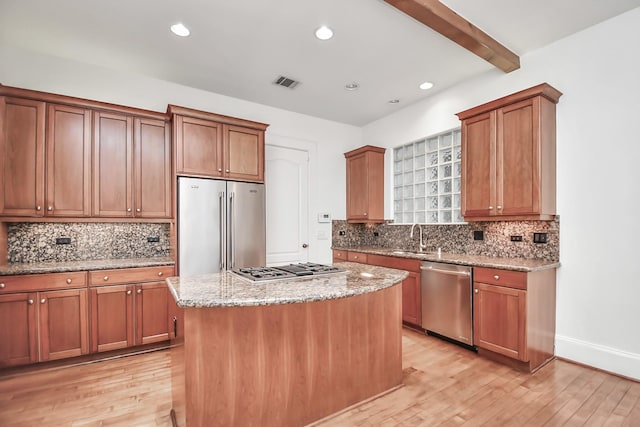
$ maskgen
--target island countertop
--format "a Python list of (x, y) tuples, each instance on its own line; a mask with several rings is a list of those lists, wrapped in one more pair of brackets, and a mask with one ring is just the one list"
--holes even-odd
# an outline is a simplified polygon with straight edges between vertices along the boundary
[(165, 279), (178, 307), (213, 307), (254, 306), (299, 303), (337, 299), (382, 290), (400, 282), (408, 276), (407, 272), (393, 269), (349, 262), (339, 264), (344, 272), (262, 282), (253, 282), (228, 271), (219, 273), (199, 275), (186, 278), (174, 277)]

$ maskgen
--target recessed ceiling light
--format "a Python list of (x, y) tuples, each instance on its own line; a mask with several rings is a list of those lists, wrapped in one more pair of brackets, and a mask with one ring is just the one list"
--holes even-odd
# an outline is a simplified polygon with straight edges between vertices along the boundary
[(353, 82), (345, 85), (345, 89), (351, 91), (356, 90), (359, 88), (359, 84), (357, 82)]
[(428, 82), (421, 83), (419, 87), (423, 90), (427, 90), (433, 87), (434, 85), (433, 83), (426, 81)]
[(315, 36), (320, 40), (328, 40), (332, 38), (333, 36), (333, 32), (329, 27), (325, 26), (320, 26), (315, 32)]
[(176, 24), (170, 26), (171, 31), (176, 35), (177, 35), (181, 37), (186, 37), (190, 35), (190, 30), (185, 26), (181, 23), (176, 23)]
[(392, 104), (396, 104), (400, 103), (400, 100), (398, 99), (391, 99), (393, 100), (389, 100), (388, 103)]

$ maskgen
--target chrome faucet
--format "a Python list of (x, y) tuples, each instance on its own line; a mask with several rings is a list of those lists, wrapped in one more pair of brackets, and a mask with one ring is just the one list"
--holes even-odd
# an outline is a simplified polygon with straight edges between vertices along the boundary
[(419, 243), (419, 252), (423, 252), (423, 249), (427, 248), (425, 243), (423, 243), (423, 230), (420, 224), (414, 223), (411, 228), (410, 234), (410, 238), (413, 238), (414, 234), (414, 229), (417, 225), (419, 229), (420, 236)]

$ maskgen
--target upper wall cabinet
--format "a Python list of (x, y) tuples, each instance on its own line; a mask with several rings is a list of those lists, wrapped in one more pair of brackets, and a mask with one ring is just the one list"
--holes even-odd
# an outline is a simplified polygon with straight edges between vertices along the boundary
[(469, 221), (504, 220), (552, 220), (556, 212), (556, 156), (555, 152), (556, 134), (556, 105), (562, 93), (545, 83), (473, 108), (457, 114), (461, 121), (462, 139), (462, 216)]
[(0, 195), (0, 215), (6, 217), (62, 217), (71, 218), (94, 217), (143, 218), (166, 219), (172, 217), (171, 198), (172, 171), (170, 129), (165, 114), (46, 93), (0, 86)]
[(384, 222), (384, 148), (369, 146), (365, 146), (358, 149), (345, 153), (346, 163), (347, 193), (347, 221), (353, 223), (379, 223)]
[(172, 117), (176, 156), (176, 171), (178, 175), (216, 178), (232, 180), (260, 182), (264, 182), (264, 134), (268, 125), (260, 123), (219, 115), (177, 106), (169, 105), (168, 112)]

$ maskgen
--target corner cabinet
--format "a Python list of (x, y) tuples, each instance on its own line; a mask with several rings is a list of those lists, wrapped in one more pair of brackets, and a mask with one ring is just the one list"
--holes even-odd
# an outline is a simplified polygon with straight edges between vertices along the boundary
[(268, 125), (261, 123), (170, 105), (168, 111), (172, 119), (177, 175), (216, 178), (231, 180), (258, 182), (264, 182), (264, 134)]
[(535, 371), (554, 357), (555, 327), (555, 269), (526, 272), (513, 271), (476, 267), (474, 271), (474, 342), (481, 354), (529, 372)]
[(346, 190), (347, 222), (352, 223), (384, 223), (384, 148), (369, 146), (365, 146), (358, 149), (345, 153), (346, 163), (346, 174), (347, 186)]
[(555, 121), (556, 105), (562, 93), (545, 83), (456, 114), (461, 119), (462, 145), (462, 216), (469, 221), (504, 220), (551, 220), (556, 212), (556, 125)]

